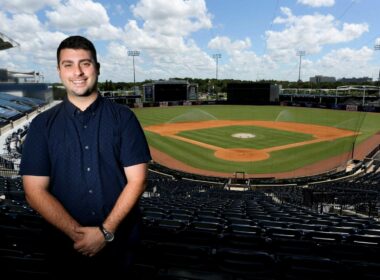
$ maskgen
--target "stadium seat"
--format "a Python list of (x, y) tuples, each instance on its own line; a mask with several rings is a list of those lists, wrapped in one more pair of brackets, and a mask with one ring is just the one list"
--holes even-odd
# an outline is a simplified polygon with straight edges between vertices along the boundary
[(220, 270), (242, 278), (243, 279), (277, 279), (276, 270), (276, 261), (273, 255), (266, 252), (254, 250), (250, 250), (227, 248), (219, 248), (216, 252), (217, 263)]
[(303, 237), (303, 233), (301, 230), (288, 228), (282, 228), (272, 227), (266, 229), (264, 235), (271, 238), (282, 238), (297, 239), (301, 239), (302, 235)]
[(345, 233), (337, 232), (317, 231), (307, 231), (309, 232), (305, 232), (305, 239), (312, 240), (318, 242), (330, 242), (339, 243), (349, 236), (349, 234)]
[(360, 234), (352, 234), (347, 237), (347, 242), (360, 244), (367, 245), (374, 245), (379, 246), (380, 244), (380, 236), (378, 235)]
[(332, 260), (328, 258), (324, 258), (316, 256), (287, 255), (281, 258), (280, 263), (281, 279), (300, 279), (321, 280), (344, 279), (343, 275), (345, 271), (343, 266), (340, 262)]
[(211, 247), (191, 244), (178, 243), (174, 242), (160, 242), (157, 247), (158, 253), (156, 262), (158, 262), (160, 268), (164, 268), (175, 267), (191, 268), (199, 270), (208, 270), (212, 267), (211, 258)]
[(346, 266), (351, 279), (357, 279), (376, 280), (380, 280), (380, 263), (378, 262), (343, 262)]
[(29, 279), (33, 280), (42, 279), (48, 279), (46, 258), (44, 255), (34, 254), (25, 254), (15, 255), (14, 252), (10, 253), (4, 254), (3, 255), (4, 251), (0, 251), (0, 261), (2, 269), (1, 273), (15, 279)]
[(269, 246), (268, 239), (262, 236), (259, 231), (248, 231), (244, 232), (226, 232), (219, 237), (217, 247), (220, 248), (228, 248), (249, 249), (254, 250), (269, 251)]

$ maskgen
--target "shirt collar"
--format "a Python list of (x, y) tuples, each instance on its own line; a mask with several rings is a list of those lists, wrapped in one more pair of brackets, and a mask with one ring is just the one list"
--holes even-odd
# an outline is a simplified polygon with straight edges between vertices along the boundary
[[(75, 116), (76, 114), (77, 113), (81, 111), (81, 110), (74, 105), (74, 104), (69, 101), (67, 97), (66, 96), (63, 102), (64, 102), (64, 107), (69, 114), (71, 116)], [(96, 99), (84, 112), (95, 113), (98, 108), (100, 104), (103, 100), (102, 96), (99, 93), (98, 96)]]

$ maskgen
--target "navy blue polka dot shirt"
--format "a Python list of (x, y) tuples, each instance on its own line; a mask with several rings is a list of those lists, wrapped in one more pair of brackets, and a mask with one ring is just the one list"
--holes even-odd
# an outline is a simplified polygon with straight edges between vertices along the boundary
[(19, 175), (50, 176), (50, 191), (64, 206), (75, 219), (84, 226), (93, 226), (101, 224), (112, 209), (117, 199), (127, 182), (123, 167), (149, 162), (151, 158), (147, 142), (140, 124), (132, 111), (127, 107), (110, 101), (100, 96), (85, 111), (81, 111), (66, 99), (60, 104), (42, 113), (33, 119), (24, 143)]

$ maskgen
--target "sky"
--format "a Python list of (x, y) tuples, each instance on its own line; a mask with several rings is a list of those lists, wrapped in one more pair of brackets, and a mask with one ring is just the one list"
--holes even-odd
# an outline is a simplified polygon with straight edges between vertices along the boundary
[[(296, 81), (300, 77), (304, 82), (317, 75), (339, 78), (368, 77), (376, 81), (379, 77), (380, 61), (380, 50), (376, 50), (375, 46), (380, 46), (380, 1), (376, 0), (132, 0), (97, 1), (93, 0), (0, 0), (0, 32), (17, 42), (20, 46), (0, 52), (0, 67), (13, 71), (38, 71), (45, 82), (59, 82), (56, 67), (56, 49), (61, 41), (71, 35), (82, 35), (94, 42), (98, 52), (98, 59), (101, 65), (99, 81), (130, 82), (137, 81), (175, 78), (232, 79), (255, 81), (265, 79)], [(129, 56), (127, 51), (139, 51), (139, 56)]]

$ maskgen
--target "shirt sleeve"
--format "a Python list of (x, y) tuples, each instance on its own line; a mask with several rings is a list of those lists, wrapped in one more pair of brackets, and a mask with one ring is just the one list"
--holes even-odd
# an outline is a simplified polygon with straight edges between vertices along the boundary
[(150, 161), (151, 157), (148, 144), (145, 135), (141, 126), (134, 113), (130, 110), (130, 114), (126, 121), (126, 123), (121, 133), (121, 157), (121, 161), (124, 167), (126, 167), (142, 163), (146, 163)]
[(19, 174), (22, 175), (47, 176), (50, 176), (50, 161), (47, 142), (46, 135), (46, 127), (44, 128), (42, 124), (43, 123), (40, 118), (36, 117), (31, 123), (28, 129), (26, 137), (22, 147), (22, 155)]

